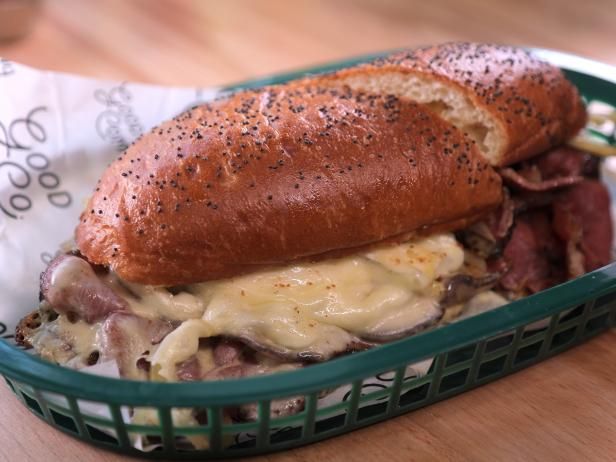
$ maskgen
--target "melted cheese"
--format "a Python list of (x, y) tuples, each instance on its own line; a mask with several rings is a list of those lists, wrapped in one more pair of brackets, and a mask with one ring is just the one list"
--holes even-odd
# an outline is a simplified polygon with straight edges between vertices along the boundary
[(83, 321), (79, 321), (71, 323), (66, 316), (59, 316), (57, 320), (59, 330), (63, 332), (66, 340), (73, 345), (74, 349), (79, 352), (90, 352), (98, 350), (98, 338), (97, 333), (102, 323), (89, 324)]
[(42, 323), (41, 327), (35, 331), (28, 339), (36, 351), (43, 357), (51, 361), (67, 365), (71, 367), (79, 368), (84, 366), (88, 355), (99, 348), (98, 332), (102, 323), (89, 324), (83, 321), (72, 323), (64, 315), (60, 315), (54, 321)]
[(148, 319), (165, 319), (173, 321), (185, 321), (190, 319), (201, 318), (205, 309), (205, 304), (201, 299), (188, 292), (182, 292), (174, 294), (164, 288), (130, 283), (119, 280), (115, 274), (111, 273), (104, 277), (104, 282), (110, 286), (128, 302), (131, 311), (138, 316)]
[(203, 302), (189, 293), (184, 292), (174, 295), (165, 289), (148, 286), (139, 286), (135, 284), (130, 287), (134, 291), (140, 296), (139, 300), (131, 299), (129, 302), (132, 311), (142, 317), (155, 319), (166, 318), (164, 319), (183, 321), (201, 317), (205, 309)]
[(503, 296), (493, 291), (489, 290), (484, 292), (478, 293), (465, 303), (463, 311), (457, 320), (465, 319), (494, 309), (509, 303)]
[(203, 318), (211, 325), (214, 333), (254, 338), (293, 351), (311, 351), (313, 346), (324, 343), (342, 352), (353, 334), (362, 337), (386, 336), (421, 322), (437, 308), (439, 291), (435, 280), (455, 273), (463, 264), (464, 252), (452, 235), (444, 234), (345, 258), (266, 271), (227, 280), (196, 285), (192, 291), (208, 303)]
[(424, 291), (429, 288), (437, 278), (453, 274), (458, 271), (464, 262), (464, 253), (462, 248), (451, 234), (440, 234), (397, 246), (385, 247), (367, 253), (366, 257), (378, 263), (390, 271), (403, 275), (408, 284), (415, 290)]
[(200, 319), (193, 319), (184, 322), (177, 328), (165, 337), (151, 358), (152, 368), (150, 377), (154, 380), (177, 380), (175, 365), (189, 358), (197, 352), (199, 348), (199, 339), (210, 337), (213, 333), (210, 325)]

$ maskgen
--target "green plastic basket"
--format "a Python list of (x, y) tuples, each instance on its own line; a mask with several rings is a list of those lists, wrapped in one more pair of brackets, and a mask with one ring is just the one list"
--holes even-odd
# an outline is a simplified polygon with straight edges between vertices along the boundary
[[(140, 382), (105, 378), (58, 367), (21, 351), (4, 341), (0, 341), (0, 372), (15, 395), (36, 415), (57, 429), (96, 446), (140, 457), (201, 459), (253, 455), (286, 449), (314, 442), (405, 413), (466, 391), (548, 358), (616, 325), (616, 263), (580, 278), (480, 315), (380, 347), (295, 371), (273, 375), (218, 382), (166, 383)], [(543, 50), (535, 50), (543, 57), (562, 67), (588, 101), (598, 100), (616, 107), (616, 69), (577, 57)], [(309, 73), (323, 72), (367, 60), (370, 56), (234, 85), (227, 90), (279, 83)], [(282, 418), (270, 417), (271, 400), (291, 396), (305, 396), (306, 404), (302, 413)], [(223, 420), (223, 409), (246, 403), (257, 403), (258, 421), (247, 423), (231, 423)], [(173, 425), (172, 410), (195, 407), (206, 410), (207, 423), (201, 426), (179, 427)], [(155, 409), (159, 422), (152, 425), (127, 424), (122, 415), (139, 408)], [(350, 391), (339, 403), (317, 407), (320, 393), (341, 386), (349, 387)], [(134, 435), (148, 435), (159, 443), (155, 450), (145, 453), (134, 447)], [(425, 376), (407, 376), (407, 366), (428, 358), (435, 358)], [(186, 437), (196, 436), (208, 441), (209, 449), (196, 450), (186, 447)], [(389, 385), (376, 389), (362, 386), (377, 375)], [(613, 134), (603, 139), (615, 145)], [(245, 435), (240, 443), (235, 439), (238, 434)]]

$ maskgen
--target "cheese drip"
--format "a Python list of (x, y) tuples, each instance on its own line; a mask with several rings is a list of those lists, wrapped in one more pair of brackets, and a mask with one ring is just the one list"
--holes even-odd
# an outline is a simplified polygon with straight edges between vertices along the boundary
[(88, 324), (84, 321), (70, 322), (66, 316), (60, 315), (53, 321), (43, 322), (40, 328), (34, 331), (29, 340), (32, 345), (41, 357), (54, 362), (77, 368), (83, 367), (86, 363), (88, 355), (98, 350), (99, 346), (97, 334), (101, 327), (101, 323)]

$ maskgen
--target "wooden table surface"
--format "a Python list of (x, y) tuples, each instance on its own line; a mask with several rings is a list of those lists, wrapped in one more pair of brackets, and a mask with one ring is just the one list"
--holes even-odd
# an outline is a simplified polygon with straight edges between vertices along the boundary
[[(178, 85), (215, 85), (364, 53), (449, 40), (488, 41), (555, 48), (616, 64), (616, 9), (612, 0), (522, 0), (506, 2), (484, 0), (414, 1), (375, 0), (318, 2), (314, 1), (104, 1), (53, 0), (45, 2), (35, 29), (23, 40), (0, 44), (0, 56), (34, 66), (106, 78)], [(519, 461), (616, 460), (616, 331), (612, 331), (578, 348), (498, 382), (385, 423), (301, 449), (257, 459), (277, 462), (378, 460)], [(125, 458), (92, 448), (55, 431), (23, 409), (5, 387), (0, 387), (0, 461), (117, 461)]]

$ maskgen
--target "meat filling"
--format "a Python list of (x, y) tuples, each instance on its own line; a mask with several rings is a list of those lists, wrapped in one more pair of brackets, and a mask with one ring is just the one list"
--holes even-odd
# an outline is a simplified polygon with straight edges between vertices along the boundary
[[(502, 172), (505, 183), (511, 185), (510, 195), (513, 205), (513, 220), (505, 220), (509, 225), (507, 230), (492, 228), (487, 240), (502, 250), (487, 261), (492, 269), (505, 271), (499, 283), (499, 288), (515, 298), (540, 291), (606, 265), (612, 260), (611, 250), (613, 235), (609, 194), (606, 187), (598, 180), (598, 161), (588, 154), (568, 147), (561, 147), (553, 150), (537, 158)], [(511, 214), (506, 201), (500, 211), (487, 219), (488, 223), (503, 222), (502, 216)]]

